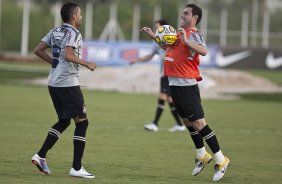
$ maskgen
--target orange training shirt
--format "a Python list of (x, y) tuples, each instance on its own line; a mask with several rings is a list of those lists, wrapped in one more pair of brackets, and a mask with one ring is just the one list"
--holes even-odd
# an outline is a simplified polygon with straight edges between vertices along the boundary
[[(164, 60), (164, 75), (167, 76), (171, 76), (181, 78), (187, 78), (201, 80), (201, 79), (198, 67), (200, 63), (199, 56), (199, 54), (189, 49), (188, 47), (183, 41), (180, 37), (180, 36), (179, 32), (177, 35), (177, 39), (174, 45), (171, 46), (167, 48), (167, 51)], [(192, 32), (197, 32), (197, 28), (187, 28), (185, 31), (188, 39)], [(198, 38), (193, 38), (196, 39)]]

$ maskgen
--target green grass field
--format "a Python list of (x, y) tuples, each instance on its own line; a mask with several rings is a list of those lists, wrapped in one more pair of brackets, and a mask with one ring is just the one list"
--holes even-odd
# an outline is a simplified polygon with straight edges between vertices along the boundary
[[(46, 87), (31, 86), (17, 83), (15, 79), (20, 79), (46, 75), (45, 69), (37, 71), (16, 69), (18, 77), (11, 79), (15, 72), (0, 65), (1, 72), (6, 74), (1, 76), (0, 85), (0, 115), (1, 119), (0, 138), (0, 183), (11, 184), (19, 183), (23, 184), (38, 183), (88, 183), (111, 184), (147, 184), (151, 183), (158, 184), (199, 184), (212, 183), (213, 169), (214, 162), (208, 166), (196, 177), (190, 176), (194, 165), (194, 159), (195, 153), (193, 144), (187, 132), (177, 133), (170, 133), (166, 130), (173, 125), (173, 120), (167, 107), (160, 121), (160, 131), (156, 133), (148, 132), (142, 129), (146, 121), (151, 120), (154, 114), (157, 99), (155, 95), (129, 94), (83, 90), (87, 107), (88, 116), (90, 123), (86, 137), (87, 141), (83, 164), (88, 171), (95, 173), (96, 178), (92, 180), (70, 178), (68, 174), (71, 166), (73, 153), (72, 140), (74, 128), (74, 123), (66, 130), (59, 141), (49, 153), (47, 159), (52, 175), (48, 176), (41, 175), (32, 164), (30, 159), (39, 148), (44, 140), (48, 130), (57, 119)], [(281, 152), (282, 128), (281, 124), (282, 114), (282, 94), (253, 94), (243, 95), (241, 100), (204, 100), (203, 105), (206, 112), (206, 119), (218, 137), (222, 150), (231, 160), (231, 165), (221, 183), (268, 184), (282, 183), (282, 161)]]

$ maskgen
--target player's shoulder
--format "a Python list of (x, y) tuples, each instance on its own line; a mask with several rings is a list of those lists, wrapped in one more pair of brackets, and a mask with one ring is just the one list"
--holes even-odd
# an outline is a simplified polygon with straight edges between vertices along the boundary
[(193, 39), (197, 41), (199, 39), (202, 41), (203, 40), (201, 32), (197, 30), (197, 31), (191, 33), (191, 35), (193, 38)]
[(66, 34), (67, 31), (68, 33), (68, 30), (62, 26), (58, 27), (55, 27), (50, 30), (49, 33), (52, 33), (55, 37), (57, 35)]
[(63, 28), (67, 29), (68, 31), (69, 32), (75, 34), (80, 34), (80, 31), (73, 27), (68, 25), (63, 24), (62, 27)]
[(201, 32), (198, 30), (196, 30), (192, 32), (192, 34), (201, 36)]

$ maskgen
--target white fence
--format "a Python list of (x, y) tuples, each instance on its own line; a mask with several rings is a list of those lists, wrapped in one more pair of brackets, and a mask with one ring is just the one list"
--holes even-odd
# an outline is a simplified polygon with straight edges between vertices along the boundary
[[(235, 46), (244, 48), (249, 47), (254, 47), (267, 48), (271, 47), (271, 40), (282, 41), (282, 33), (274, 32), (270, 32), (270, 12), (267, 7), (263, 13), (262, 28), (258, 28), (259, 0), (252, 0), (252, 9), (251, 13), (246, 10), (235, 10), (237, 11), (241, 11), (241, 25), (237, 25), (238, 30), (232, 30), (228, 29), (230, 23), (228, 20), (230, 12), (225, 9), (219, 9), (220, 13), (219, 22), (220, 22), (219, 27), (215, 29), (211, 29), (209, 25), (209, 12), (207, 8), (203, 6), (203, 16), (200, 25), (200, 30), (207, 42), (217, 44), (222, 47), (230, 46), (231, 40), (234, 39), (238, 40)], [(117, 9), (119, 4), (112, 3), (109, 14), (110, 14), (110, 19), (101, 33), (100, 40), (112, 40), (125, 39), (122, 28), (117, 21)], [(32, 0), (22, 0), (23, 13), (22, 18), (21, 55), (28, 55), (29, 29), (29, 19)], [(85, 5), (85, 31), (84, 35), (87, 40), (92, 39), (93, 7), (93, 1), (89, 0)], [(140, 12), (141, 6), (137, 5), (132, 8), (134, 13), (132, 18), (133, 20), (132, 41), (139, 41), (140, 16), (141, 18)], [(57, 26), (61, 24), (59, 12), (62, 2), (58, 1), (51, 7), (54, 17), (54, 25)], [(151, 19), (154, 20), (161, 17), (162, 11), (159, 5), (154, 8), (154, 17)], [(1, 40), (1, 4), (2, 0), (0, 0), (0, 42)], [(179, 16), (182, 9), (184, 7), (179, 7)], [(234, 42), (231, 45), (234, 46)]]

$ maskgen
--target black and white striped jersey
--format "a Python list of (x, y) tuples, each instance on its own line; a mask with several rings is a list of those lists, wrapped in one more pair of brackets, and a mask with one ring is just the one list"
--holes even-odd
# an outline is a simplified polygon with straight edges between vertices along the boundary
[(74, 47), (74, 52), (77, 57), (81, 58), (82, 54), (82, 36), (80, 32), (70, 24), (65, 23), (60, 27), (58, 27), (51, 30), (41, 41), (49, 45), (52, 51), (53, 64), (49, 74), (48, 81), (48, 86), (59, 87), (64, 87), (77, 86), (79, 85), (78, 78), (78, 74), (80, 65), (70, 62), (69, 62), (64, 59), (65, 51), (65, 47)]

